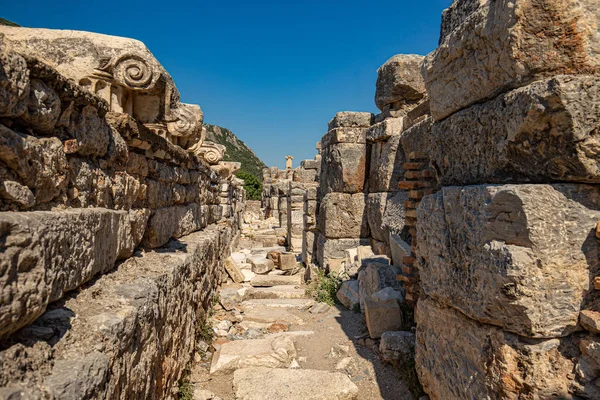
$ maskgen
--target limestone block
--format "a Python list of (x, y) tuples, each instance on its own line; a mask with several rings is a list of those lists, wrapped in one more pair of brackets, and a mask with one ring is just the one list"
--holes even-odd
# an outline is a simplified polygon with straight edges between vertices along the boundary
[(172, 238), (178, 238), (201, 229), (207, 226), (209, 218), (213, 218), (198, 203), (192, 203), (185, 206), (177, 206), (161, 208), (155, 211), (149, 219), (148, 224), (142, 244), (147, 247), (152, 248), (163, 246)]
[(66, 187), (68, 182), (68, 165), (61, 141), (56, 138), (40, 138), (16, 132), (0, 124), (0, 161), (4, 162), (21, 180), (25, 185), (34, 191), (37, 204), (44, 203), (56, 198)]
[(423, 142), (424, 151), (429, 154), (440, 172), (442, 185), (459, 185), (479, 183), (545, 182), (552, 181), (600, 182), (600, 168), (598, 164), (598, 140), (594, 132), (599, 123), (600, 105), (600, 77), (584, 76), (559, 76), (539, 81), (504, 94), (491, 101), (462, 110), (441, 122), (433, 125), (430, 143)]
[(298, 266), (296, 259), (296, 255), (293, 253), (281, 253), (280, 258), (280, 269), (284, 271), (290, 271), (296, 269)]
[(410, 365), (414, 362), (415, 352), (415, 344), (416, 338), (414, 333), (403, 331), (387, 331), (382, 334), (379, 348), (383, 360), (388, 362), (397, 363), (400, 365)]
[(330, 131), (337, 128), (341, 128), (368, 127), (372, 124), (373, 114), (366, 112), (337, 112), (333, 119), (329, 121), (328, 126), (328, 130)]
[(320, 181), (320, 188), (323, 194), (334, 192), (357, 193), (362, 192), (365, 182), (367, 166), (367, 148), (366, 144), (360, 144), (341, 143), (323, 148), (323, 165), (327, 165), (327, 168), (321, 170)]
[(0, 245), (0, 290), (2, 294), (0, 305), (0, 337), (4, 337), (33, 321), (45, 311), (48, 304), (61, 298), (65, 293), (78, 287), (96, 275), (112, 269), (117, 259), (129, 257), (139, 242), (135, 242), (128, 213), (124, 211), (115, 211), (97, 208), (57, 211), (12, 212), (0, 214), (0, 224), (3, 239)]
[(241, 283), (245, 281), (245, 277), (235, 261), (232, 257), (228, 257), (225, 261), (224, 266), (226, 271), (234, 282), (237, 283)]
[(293, 275), (289, 276), (281, 275), (256, 275), (250, 282), (253, 287), (271, 287), (278, 286), (297, 285), (301, 285), (301, 279), (300, 275)]
[[(358, 387), (343, 373), (318, 370), (303, 369), (261, 368), (245, 368), (234, 371), (233, 384), (237, 400), (297, 400), (301, 399), (322, 400), (358, 400)], [(265, 377), (269, 378), (265, 382)]]
[(302, 235), (302, 261), (306, 264), (313, 262), (313, 254), (316, 254), (316, 248), (315, 233), (311, 231), (304, 231)]
[(379, 142), (386, 141), (392, 136), (401, 134), (405, 130), (404, 123), (404, 117), (400, 117), (396, 118), (388, 118), (383, 121), (370, 126), (366, 133), (366, 140), (369, 142)]
[(303, 160), (301, 163), (301, 167), (307, 170), (319, 170), (321, 166), (321, 165), (320, 161), (314, 160)]
[(404, 172), (403, 164), (406, 160), (405, 154), (400, 145), (401, 135), (399, 134), (390, 137), (387, 141), (372, 143), (371, 150), (370, 166), (368, 176), (368, 188), (369, 192), (395, 192), (399, 190), (398, 185), (400, 181), (404, 180)]
[(32, 79), (30, 83), (30, 89), (25, 112), (19, 117), (27, 125), (39, 132), (48, 134), (53, 131), (61, 113), (61, 101), (58, 95), (53, 89), (49, 87), (42, 81), (38, 79)]
[(418, 256), (417, 262), (423, 292), (442, 303), (454, 307), (469, 317), (481, 322), (499, 326), (506, 330), (526, 337), (545, 338), (566, 336), (576, 330), (580, 310), (589, 287), (590, 273), (599, 269), (599, 244), (594, 235), (596, 223), (600, 218), (600, 190), (594, 186), (578, 184), (531, 185), (445, 187), (437, 194), (425, 197), (419, 206), (417, 230)]
[(384, 224), (384, 215), (386, 208), (388, 199), (392, 197), (392, 194), (385, 192), (381, 193), (370, 193), (367, 195), (366, 208), (366, 212), (371, 235), (376, 240), (382, 242), (387, 242), (389, 239), (389, 230)]
[(5, 117), (14, 117), (22, 115), (27, 110), (27, 103), (30, 91), (30, 82), (29, 73), (26, 62), (20, 55), (13, 53), (4, 50), (0, 52), (0, 116)]
[[(377, 262), (367, 261), (363, 261), (363, 268), (358, 272), (359, 294), (361, 309), (364, 309), (366, 301), (372, 298), (373, 295), (383, 289), (387, 288), (391, 288), (398, 291), (402, 291), (402, 283), (396, 280), (396, 275), (400, 273), (400, 268), (396, 266)], [(393, 331), (398, 329), (389, 329)]]
[(367, 299), (364, 303), (364, 308), (366, 323), (370, 337), (374, 339), (380, 338), (383, 333), (389, 331), (395, 331), (400, 330), (403, 326), (403, 322), (402, 313), (397, 300), (392, 298), (381, 300), (374, 296), (370, 299)]
[(256, 366), (260, 366), (272, 368), (287, 367), (296, 356), (296, 350), (292, 338), (288, 336), (277, 336), (275, 338), (257, 339), (231, 341), (223, 344), (214, 356), (212, 362), (210, 370), (210, 374), (225, 374), (230, 373), (240, 368)]
[(415, 315), (417, 324), (416, 341), (416, 367), (420, 382), (431, 400), (460, 399), (515, 398), (526, 396), (533, 398), (546, 399), (554, 398), (575, 399), (570, 390), (572, 382), (568, 381), (574, 366), (568, 354), (578, 353), (570, 338), (530, 341), (520, 340), (519, 336), (505, 332), (500, 328), (475, 322), (458, 312), (439, 304), (428, 298), (419, 298)]
[(323, 149), (332, 146), (336, 144), (366, 144), (366, 138), (367, 128), (336, 128), (329, 131), (323, 136), (321, 140)]
[(337, 299), (348, 309), (353, 310), (359, 305), (359, 285), (357, 280), (347, 280), (342, 283), (336, 295)]
[(388, 229), (392, 233), (400, 234), (405, 228), (405, 201), (409, 200), (407, 191), (401, 191), (397, 192), (387, 199), (386, 207), (382, 221), (382, 225)]
[(296, 168), (294, 171), (293, 179), (295, 182), (310, 183), (315, 182), (317, 177), (318, 172), (316, 169), (312, 169)]
[(335, 192), (325, 195), (320, 204), (319, 219), (320, 230), (325, 237), (337, 239), (342, 238), (369, 237), (369, 228), (365, 206), (365, 195), (362, 193), (352, 194)]
[(319, 232), (317, 239), (317, 253), (316, 258), (319, 264), (323, 268), (325, 268), (328, 259), (338, 259), (345, 258), (345, 250), (358, 247), (359, 246), (366, 246), (370, 245), (370, 240), (367, 238), (339, 239), (327, 239)]
[(431, 102), (431, 112), (434, 120), (440, 120), (467, 106), (495, 96), (504, 91), (527, 84), (541, 77), (563, 73), (578, 74), (597, 74), (600, 61), (600, 37), (596, 29), (600, 18), (595, 1), (581, 0), (548, 0), (544, 1), (526, 0), (494, 2), (490, 1), (470, 0), (454, 2), (458, 5), (445, 14), (439, 47), (424, 59), (422, 72)]
[(400, 54), (394, 56), (385, 62), (378, 70), (378, 76), (376, 87), (375, 101), (376, 105), (382, 112), (389, 108), (398, 109), (409, 109), (415, 106), (426, 95), (424, 82), (420, 70), (424, 57), (419, 55), (410, 55)]
[(392, 256), (392, 264), (398, 266), (402, 266), (404, 257), (409, 257), (411, 254), (411, 246), (398, 235), (396, 234), (390, 233), (389, 240), (390, 245), (390, 249)]
[(246, 261), (252, 265), (252, 271), (256, 274), (266, 274), (274, 269), (274, 264), (272, 260), (268, 259), (261, 255), (257, 255), (253, 256), (249, 256)]

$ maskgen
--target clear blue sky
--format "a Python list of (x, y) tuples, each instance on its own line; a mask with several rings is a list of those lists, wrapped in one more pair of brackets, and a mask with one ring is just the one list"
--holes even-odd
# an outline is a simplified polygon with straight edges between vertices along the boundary
[(327, 130), (327, 123), (337, 111), (377, 111), (373, 100), (378, 67), (393, 55), (401, 53), (427, 54), (437, 47), (442, 10), (451, 4), (451, 0), (405, 1), (312, 0), (302, 1), (283, 0), (261, 1), (95, 1), (68, 0), (58, 2), (24, 0), (18, 1), (7, 0), (3, 5), (0, 15), (23, 26), (83, 30), (135, 38), (143, 41), (171, 74), (182, 95), (182, 101), (200, 104), (205, 114), (205, 122), (227, 127), (250, 146), (267, 165), (285, 166), (284, 155), (295, 155), (294, 166), (302, 159), (313, 158), (316, 153), (315, 144)]

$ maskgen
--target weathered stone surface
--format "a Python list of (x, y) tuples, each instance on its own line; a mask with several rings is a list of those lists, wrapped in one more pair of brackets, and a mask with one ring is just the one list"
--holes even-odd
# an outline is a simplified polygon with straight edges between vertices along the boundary
[(362, 193), (351, 194), (334, 192), (326, 195), (321, 201), (319, 214), (320, 230), (325, 237), (335, 239), (346, 238), (369, 237), (369, 227), (365, 207), (365, 195)]
[(400, 147), (401, 135), (397, 134), (392, 136), (386, 141), (373, 143), (371, 147), (370, 169), (368, 179), (368, 188), (369, 192), (394, 192), (398, 191), (398, 185), (400, 181), (404, 180), (404, 172), (403, 164), (406, 160), (405, 154)]
[(421, 286), (426, 294), (447, 305), (454, 307), (475, 320), (499, 326), (506, 330), (528, 337), (556, 337), (568, 335), (576, 329), (580, 310), (589, 287), (590, 271), (598, 271), (599, 255), (598, 242), (594, 235), (596, 221), (600, 220), (600, 192), (596, 186), (576, 184), (556, 184), (552, 185), (522, 185), (446, 187), (439, 193), (424, 198), (418, 210), (418, 264)]
[(331, 192), (360, 193), (363, 190), (365, 183), (367, 164), (366, 144), (339, 143), (334, 145), (328, 146), (323, 148), (322, 165), (327, 167), (321, 169), (320, 181), (320, 188), (323, 194)]
[(303, 325), (304, 321), (302, 318), (288, 311), (288, 309), (281, 307), (257, 306), (244, 310), (244, 321), (249, 322), (269, 325), (275, 323), (281, 323), (289, 326), (290, 324), (299, 325)]
[(384, 192), (380, 193), (369, 193), (367, 197), (366, 208), (366, 212), (371, 235), (375, 240), (388, 243), (389, 238), (389, 231), (387, 227), (384, 223), (384, 215), (388, 200), (393, 196), (391, 193)]
[(33, 190), (38, 203), (48, 202), (59, 195), (67, 185), (67, 173), (68, 165), (62, 144), (58, 138), (40, 138), (16, 132), (0, 124), (0, 161), (4, 162), (21, 180), (26, 186)]
[(35, 197), (31, 190), (27, 187), (17, 182), (8, 180), (5, 180), (0, 183), (0, 195), (5, 199), (16, 203), (26, 209), (32, 207), (35, 203)]
[(298, 266), (296, 259), (296, 255), (293, 253), (282, 253), (280, 256), (280, 269), (283, 271), (291, 271), (299, 267)]
[(235, 261), (232, 257), (229, 257), (225, 260), (224, 265), (225, 269), (228, 274), (235, 283), (241, 283), (245, 281), (245, 277)]
[(571, 343), (570, 338), (530, 341), (520, 340), (519, 336), (505, 332), (497, 327), (478, 323), (451, 309), (441, 305), (428, 298), (420, 298), (415, 314), (417, 323), (416, 342), (416, 367), (419, 379), (425, 391), (432, 400), (459, 399), (516, 398), (525, 396), (542, 399), (558, 398), (563, 399), (575, 399), (570, 390), (571, 382), (569, 377), (574, 366), (570, 358), (578, 353), (576, 346)]
[(206, 226), (208, 222), (208, 210), (196, 203), (192, 203), (186, 206), (177, 206), (162, 208), (155, 211), (149, 219), (148, 224), (142, 245), (152, 248), (159, 247), (165, 244), (172, 238), (178, 238), (201, 229)]
[(4, 51), (0, 51), (0, 116), (5, 117), (13, 117), (22, 115), (27, 110), (27, 101), (30, 89), (30, 80), (26, 62), (20, 55)]
[(364, 267), (358, 272), (359, 294), (361, 309), (364, 309), (366, 300), (371, 299), (372, 295), (387, 287), (400, 291), (403, 289), (401, 283), (396, 280), (396, 276), (400, 271), (399, 267), (378, 262), (364, 261)]
[(44, 133), (51, 133), (55, 127), (61, 113), (61, 102), (59, 96), (53, 89), (49, 87), (42, 81), (38, 79), (33, 79), (30, 83), (30, 88), (26, 111), (20, 117), (26, 124), (38, 131)]
[[(62, 398), (66, 399), (95, 398), (168, 398), (180, 379), (194, 349), (197, 325), (201, 323), (198, 312), (201, 308), (206, 311), (220, 271), (219, 260), (225, 257), (231, 243), (232, 231), (231, 227), (219, 226), (187, 236), (164, 251), (150, 251), (139, 254), (121, 264), (113, 273), (102, 276), (91, 285), (69, 296), (65, 301), (52, 306), (29, 327), (36, 327), (37, 335), (30, 329), (26, 329), (11, 337), (11, 344), (0, 352), (3, 367), (0, 371), (0, 380), (5, 387), (23, 390), (26, 394), (25, 398)], [(44, 339), (39, 336), (48, 327), (53, 327)], [(103, 238), (104, 243), (111, 235), (105, 234)], [(25, 371), (23, 365), (29, 365)]]
[[(235, 370), (233, 382), (237, 400), (353, 400), (358, 399), (358, 388), (345, 374), (341, 373), (316, 370), (288, 369), (250, 368)], [(266, 383), (264, 377), (269, 377)]]
[(371, 338), (380, 338), (383, 333), (389, 331), (395, 331), (403, 328), (403, 317), (398, 303), (398, 299), (388, 296), (379, 296), (377, 293), (364, 301), (364, 308), (366, 324)]
[(297, 285), (301, 285), (301, 279), (300, 275), (285, 276), (281, 275), (256, 275), (249, 283), (254, 287), (271, 287), (276, 286)]
[(528, 83), (540, 77), (564, 73), (575, 74), (598, 74), (600, 41), (597, 31), (598, 17), (596, 2), (586, 0), (524, 0), (512, 2), (505, 1), (497, 2), (472, 0), (457, 2), (462, 4), (446, 13), (439, 47), (425, 58), (422, 71), (431, 103), (431, 112), (434, 120), (440, 120), (463, 108), (480, 101), (491, 98), (502, 92)]
[(402, 266), (404, 257), (409, 257), (411, 254), (411, 248), (409, 244), (405, 241), (398, 235), (390, 233), (389, 240), (390, 245), (390, 249), (392, 256), (392, 264), (398, 266)]
[(409, 200), (408, 193), (406, 190), (397, 192), (387, 199), (386, 207), (383, 218), (382, 225), (388, 229), (392, 233), (400, 234), (406, 228), (405, 221), (406, 223), (405, 214), (405, 201)]
[[(261, 255), (252, 256), (247, 258), (247, 262), (249, 262), (252, 266), (252, 271), (256, 274), (267, 274), (275, 268), (274, 264), (272, 260), (268, 259)], [(254, 279), (257, 277), (253, 278)]]
[(353, 310), (359, 303), (359, 285), (357, 280), (350, 280), (342, 282), (336, 296), (339, 301), (348, 309)]
[(412, 55), (400, 54), (394, 56), (385, 62), (378, 70), (378, 77), (376, 87), (375, 104), (381, 111), (385, 111), (390, 108), (395, 110), (412, 108), (421, 100), (426, 96), (425, 87), (422, 75), (420, 70), (424, 57), (419, 55)]
[(247, 289), (244, 295), (244, 300), (259, 299), (302, 299), (306, 297), (305, 289), (297, 286), (298, 285), (281, 285), (283, 286), (263, 287), (252, 287)]
[(410, 365), (414, 361), (415, 353), (415, 342), (416, 338), (414, 333), (403, 331), (387, 331), (382, 334), (379, 348), (383, 360), (388, 362), (397, 363), (400, 365)]
[(49, 303), (62, 298), (65, 292), (75, 289), (95, 275), (112, 269), (117, 259), (129, 257), (138, 243), (132, 235), (132, 226), (127, 212), (102, 209), (78, 209), (52, 212), (0, 213), (0, 225), (3, 239), (0, 248), (0, 263), (1, 267), (0, 284), (2, 299), (0, 305), (0, 336), (4, 337), (31, 322), (43, 313)]
[(283, 367), (287, 367), (296, 356), (296, 351), (293, 340), (288, 336), (277, 336), (273, 338), (233, 341), (224, 343), (213, 357), (210, 372), (212, 374), (223, 374), (230, 373), (240, 368), (255, 367), (267, 367), (272, 368)]
[(419, 151), (428, 153), (440, 172), (442, 185), (459, 185), (479, 183), (545, 182), (556, 181), (600, 182), (600, 169), (598, 165), (597, 139), (594, 134), (599, 122), (600, 78), (588, 76), (559, 76), (537, 82), (502, 95), (489, 102), (471, 107), (455, 114), (441, 122), (433, 125), (430, 141), (421, 140)]
[(582, 310), (580, 316), (580, 320), (582, 327), (591, 333), (600, 334), (600, 313), (595, 311), (587, 310)]
[(255, 299), (251, 300), (247, 300), (243, 301), (241, 305), (245, 309), (260, 307), (277, 308), (300, 309), (307, 309), (314, 305), (315, 301), (311, 299)]
[(333, 119), (329, 121), (328, 126), (328, 131), (338, 128), (369, 127), (372, 123), (373, 118), (373, 114), (366, 112), (351, 112), (348, 111), (344, 112), (337, 112)]

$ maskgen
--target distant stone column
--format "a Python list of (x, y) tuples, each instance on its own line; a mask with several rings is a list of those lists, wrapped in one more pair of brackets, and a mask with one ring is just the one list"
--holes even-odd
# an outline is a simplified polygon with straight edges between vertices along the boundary
[(291, 170), (293, 166), (292, 163), (292, 159), (293, 161), (294, 157), (289, 155), (285, 157), (286, 159), (286, 170)]

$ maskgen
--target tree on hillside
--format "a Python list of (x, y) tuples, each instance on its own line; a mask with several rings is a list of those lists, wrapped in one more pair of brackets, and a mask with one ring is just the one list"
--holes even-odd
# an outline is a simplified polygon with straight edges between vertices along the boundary
[(236, 176), (244, 181), (244, 188), (247, 194), (247, 199), (252, 200), (260, 200), (262, 196), (262, 183), (252, 174), (244, 170), (240, 170), (240, 171), (236, 173)]

